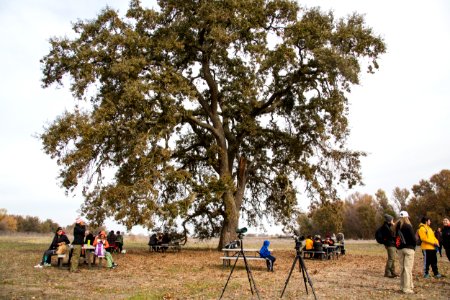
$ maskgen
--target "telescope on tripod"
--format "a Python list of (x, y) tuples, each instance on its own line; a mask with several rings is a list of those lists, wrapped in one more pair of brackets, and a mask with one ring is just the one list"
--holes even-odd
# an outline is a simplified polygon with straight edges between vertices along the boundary
[(244, 252), (243, 241), (244, 234), (247, 232), (247, 227), (242, 227), (244, 228), (236, 229), (236, 233), (238, 234), (238, 238), (240, 242), (240, 251), (239, 251), (229, 275), (226, 283), (224, 287), (221, 295), (219, 299), (223, 299), (222, 298), (227, 287), (229, 281), (232, 275), (239, 257), (243, 257), (246, 270), (252, 296), (256, 291), (256, 293), (259, 300), (260, 298), (259, 292), (256, 286), (256, 283), (253, 277), (252, 273), (248, 264), (247, 259)]

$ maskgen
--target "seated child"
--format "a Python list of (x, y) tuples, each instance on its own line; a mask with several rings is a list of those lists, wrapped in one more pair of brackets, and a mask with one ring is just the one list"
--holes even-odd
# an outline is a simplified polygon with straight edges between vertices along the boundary
[(111, 269), (115, 269), (118, 265), (114, 262), (112, 256), (110, 252), (109, 252), (105, 250), (109, 248), (109, 244), (107, 240), (105, 231), (101, 231), (97, 237), (95, 239), (93, 245), (95, 248), (95, 255), (99, 256), (103, 256), (106, 258), (107, 262), (107, 267)]
[(266, 260), (268, 271), (272, 271), (273, 273), (273, 266), (276, 259), (275, 257), (271, 255), (271, 253), (268, 248), (270, 244), (271, 243), (267, 240), (266, 239), (263, 243), (263, 245), (259, 251), (260, 257), (265, 258), (266, 258)]

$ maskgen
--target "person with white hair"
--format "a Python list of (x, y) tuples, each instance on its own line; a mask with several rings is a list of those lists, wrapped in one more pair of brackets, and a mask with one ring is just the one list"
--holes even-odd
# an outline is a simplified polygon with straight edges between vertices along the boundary
[(79, 261), (81, 254), (82, 246), (84, 242), (86, 227), (82, 218), (81, 219), (80, 217), (76, 219), (76, 223), (74, 229), (74, 238), (72, 243), (73, 249), (71, 260), (70, 272), (75, 272), (77, 273), (81, 271), (78, 269)]
[(400, 268), (400, 289), (402, 293), (409, 294), (414, 294), (413, 287), (414, 289), (412, 271), (414, 263), (414, 259), (416, 243), (416, 239), (415, 234), (413, 228), (409, 219), (409, 214), (405, 211), (400, 211), (400, 218), (397, 222), (395, 227), (396, 232), (401, 232), (404, 238), (404, 243), (400, 243), (398, 251)]

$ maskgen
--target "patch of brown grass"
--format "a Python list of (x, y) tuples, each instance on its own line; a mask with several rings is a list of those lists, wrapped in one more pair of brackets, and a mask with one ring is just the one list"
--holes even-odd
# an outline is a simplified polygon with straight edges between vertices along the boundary
[[(115, 270), (81, 267), (81, 273), (73, 274), (66, 269), (61, 270), (55, 267), (40, 269), (32, 268), (40, 260), (43, 253), (52, 237), (10, 237), (0, 236), (0, 298), (13, 299), (25, 298), (30, 299), (94, 299), (98, 297), (120, 299), (219, 299), (231, 268), (223, 268), (219, 258), (223, 254), (214, 250), (216, 243), (192, 241), (179, 253), (149, 253), (146, 246), (146, 238), (125, 241), (126, 254), (114, 254), (114, 259), (120, 266)], [(422, 271), (423, 260), (420, 251), (416, 253), (414, 272), (415, 296), (406, 296), (399, 293), (399, 279), (384, 278), (385, 250), (374, 241), (368, 242), (347, 242), (347, 254), (337, 260), (320, 261), (306, 259), (305, 263), (318, 299), (384, 299), (388, 298), (403, 299), (448, 299), (450, 295), (450, 278), (423, 280)], [(271, 243), (276, 257), (275, 272), (267, 272), (263, 261), (249, 262), (261, 299), (272, 299), (279, 298), (295, 256), (292, 240), (276, 239), (272, 238)], [(224, 295), (224, 299), (257, 299), (251, 294), (247, 276), (243, 263), (239, 261)], [(283, 299), (313, 298), (309, 284), (307, 296), (302, 275), (297, 266), (292, 274)], [(263, 240), (256, 238), (244, 238), (245, 247), (259, 248)], [(439, 268), (442, 274), (449, 274), (450, 263), (439, 258)]]

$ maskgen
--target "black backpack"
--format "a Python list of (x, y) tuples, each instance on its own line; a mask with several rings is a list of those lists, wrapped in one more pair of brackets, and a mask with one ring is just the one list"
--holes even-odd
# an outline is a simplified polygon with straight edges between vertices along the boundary
[(380, 244), (384, 244), (385, 240), (383, 234), (383, 226), (385, 225), (383, 225), (377, 229), (375, 233), (375, 237), (376, 241)]

